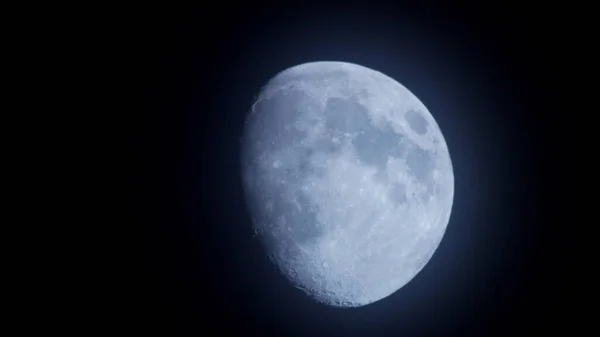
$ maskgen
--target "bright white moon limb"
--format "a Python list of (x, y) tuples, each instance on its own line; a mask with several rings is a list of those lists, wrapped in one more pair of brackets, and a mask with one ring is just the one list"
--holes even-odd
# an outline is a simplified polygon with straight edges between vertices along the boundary
[(385, 298), (408, 283), (428, 262), (442, 238), (449, 220), (453, 201), (454, 179), (448, 148), (437, 123), (422, 102), (405, 87), (382, 73), (354, 64), (339, 62), (315, 62), (295, 66), (276, 75), (262, 90), (247, 118), (242, 143), (242, 172), (244, 188), (255, 229), (272, 260), (290, 281), (318, 301), (334, 306), (359, 307)]

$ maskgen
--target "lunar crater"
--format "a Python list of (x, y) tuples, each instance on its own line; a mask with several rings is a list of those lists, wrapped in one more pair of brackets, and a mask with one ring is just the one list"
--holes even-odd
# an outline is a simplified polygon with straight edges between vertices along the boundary
[(408, 124), (413, 131), (420, 135), (426, 134), (428, 129), (428, 123), (422, 115), (423, 114), (418, 112), (413, 109), (409, 109), (405, 114), (405, 118)]

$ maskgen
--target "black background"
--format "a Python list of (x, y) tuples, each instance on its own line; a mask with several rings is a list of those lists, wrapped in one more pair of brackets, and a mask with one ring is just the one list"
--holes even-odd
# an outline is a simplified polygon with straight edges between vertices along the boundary
[[(134, 192), (130, 204), (143, 246), (143, 269), (135, 288), (141, 295), (131, 313), (142, 318), (137, 329), (169, 335), (292, 336), (500, 336), (547, 332), (557, 304), (547, 294), (558, 292), (558, 279), (549, 266), (553, 220), (549, 214), (549, 172), (545, 154), (552, 115), (548, 102), (545, 42), (550, 34), (542, 20), (526, 8), (474, 4), (370, 5), (320, 3), (291, 6), (253, 3), (245, 6), (219, 3), (193, 8), (157, 7), (140, 9), (131, 21), (135, 33), (127, 42), (135, 53), (130, 67), (140, 70), (130, 88), (141, 93), (134, 120), (131, 144), (135, 161)], [(272, 76), (290, 66), (318, 60), (335, 60), (357, 63), (385, 73), (410, 89), (433, 113), (449, 146), (455, 176), (455, 198), (451, 219), (445, 236), (429, 264), (406, 286), (392, 296), (357, 310), (329, 308), (313, 302), (279, 276), (253, 237), (240, 186), (238, 158), (243, 119), (260, 88)]]

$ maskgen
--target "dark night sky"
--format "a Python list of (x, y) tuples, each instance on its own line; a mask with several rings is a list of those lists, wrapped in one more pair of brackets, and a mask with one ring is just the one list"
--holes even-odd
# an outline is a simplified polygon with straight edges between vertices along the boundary
[[(141, 107), (132, 146), (137, 164), (131, 211), (142, 228), (144, 267), (137, 287), (143, 294), (134, 312), (143, 314), (140, 329), (160, 332), (167, 336), (210, 334), (236, 336), (513, 336), (546, 329), (553, 305), (547, 294), (556, 292), (557, 285), (548, 278), (550, 234), (554, 222), (548, 214), (545, 151), (550, 111), (542, 102), (544, 94), (544, 26), (522, 8), (434, 4), (419, 7), (334, 5), (321, 0), (319, 7), (306, 4), (293, 7), (255, 4), (243, 7), (219, 3), (203, 8), (141, 8), (131, 45), (136, 51), (133, 67), (141, 70), (135, 88), (142, 88)], [(238, 176), (239, 141), (243, 119), (260, 87), (272, 76), (291, 65), (320, 60), (335, 60), (357, 63), (385, 73), (410, 89), (433, 113), (447, 141), (455, 172), (455, 197), (452, 216), (445, 236), (429, 264), (406, 286), (388, 298), (362, 308), (344, 310), (325, 307), (310, 300), (280, 277), (252, 236)]]

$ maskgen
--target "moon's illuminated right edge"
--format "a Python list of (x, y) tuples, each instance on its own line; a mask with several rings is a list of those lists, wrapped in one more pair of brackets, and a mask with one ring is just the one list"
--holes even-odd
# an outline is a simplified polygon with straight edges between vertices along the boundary
[(313, 62), (290, 68), (276, 75), (262, 90), (247, 117), (242, 140), (242, 171), (243, 185), (256, 234), (283, 275), (317, 301), (336, 307), (359, 307), (385, 298), (411, 281), (430, 259), (440, 243), (450, 218), (454, 193), (454, 176), (448, 148), (438, 125), (424, 104), (404, 86), (384, 74), (359, 65), (341, 62)]

